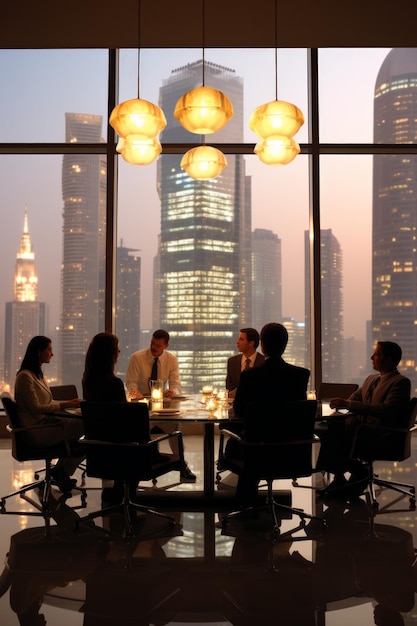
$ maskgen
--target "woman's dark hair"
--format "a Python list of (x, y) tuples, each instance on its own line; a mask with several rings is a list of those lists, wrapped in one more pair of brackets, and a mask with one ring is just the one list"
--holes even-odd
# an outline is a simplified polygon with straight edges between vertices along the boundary
[(23, 370), (29, 370), (39, 378), (43, 378), (43, 373), (41, 368), (40, 355), (51, 343), (51, 339), (45, 336), (34, 336), (29, 342), (19, 370), (19, 372)]
[(89, 345), (86, 355), (85, 364), (85, 368), (83, 376), (83, 381), (95, 377), (108, 376), (114, 374), (114, 367), (118, 357), (118, 337), (105, 331), (94, 336)]

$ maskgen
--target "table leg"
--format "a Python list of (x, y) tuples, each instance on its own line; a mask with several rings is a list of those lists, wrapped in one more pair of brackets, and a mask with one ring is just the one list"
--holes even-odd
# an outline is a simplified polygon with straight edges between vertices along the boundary
[(214, 422), (206, 422), (204, 425), (205, 430), (204, 437), (204, 449), (203, 453), (204, 469), (204, 494), (211, 496), (214, 492), (214, 463), (215, 465), (214, 456)]

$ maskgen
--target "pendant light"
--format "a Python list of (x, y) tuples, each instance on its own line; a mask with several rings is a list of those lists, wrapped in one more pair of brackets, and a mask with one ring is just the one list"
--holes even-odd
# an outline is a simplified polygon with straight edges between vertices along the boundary
[(181, 166), (191, 178), (199, 180), (213, 179), (221, 173), (227, 165), (227, 161), (225, 155), (219, 150), (211, 146), (203, 145), (188, 150), (184, 155), (181, 161)]
[(272, 135), (264, 139), (255, 146), (254, 152), (263, 163), (267, 165), (285, 165), (291, 162), (300, 153), (300, 146), (293, 138), (282, 135)]
[(174, 116), (187, 131), (197, 134), (210, 134), (219, 131), (224, 127), (234, 114), (232, 103), (226, 94), (215, 88), (205, 85), (205, 0), (202, 0), (202, 12), (203, 16), (202, 23), (202, 86), (192, 89), (179, 98), (174, 109)]
[(140, 98), (140, 33), (141, 1), (138, 0), (138, 59), (137, 63), (138, 83), (138, 97), (117, 104), (110, 115), (109, 123), (123, 140), (119, 141), (116, 149), (128, 163), (136, 165), (147, 165), (157, 158), (162, 149), (159, 140), (155, 138), (165, 127), (167, 123), (164, 113), (159, 106), (148, 101)]
[(159, 155), (162, 151), (162, 147), (158, 139), (154, 138), (150, 138), (143, 135), (136, 134), (132, 134), (124, 138), (120, 138), (118, 143), (116, 149), (122, 156), (125, 161), (133, 165), (147, 165), (153, 162)]
[(249, 127), (262, 141), (256, 145), (254, 152), (258, 155), (261, 161), (269, 165), (285, 165), (292, 161), (300, 151), (298, 143), (292, 138), (304, 123), (304, 116), (300, 109), (294, 104), (278, 99), (277, 28), (277, 21), (278, 15), (277, 4), (278, 0), (275, 1), (275, 100), (259, 106), (252, 112), (249, 122)]

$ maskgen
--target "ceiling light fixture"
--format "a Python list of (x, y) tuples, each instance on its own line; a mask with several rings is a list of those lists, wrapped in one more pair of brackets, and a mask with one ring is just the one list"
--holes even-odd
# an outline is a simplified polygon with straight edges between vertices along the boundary
[(262, 141), (257, 144), (254, 150), (262, 162), (271, 165), (285, 165), (292, 161), (300, 151), (298, 143), (292, 138), (304, 123), (304, 116), (300, 109), (294, 104), (278, 99), (278, 70), (277, 55), (278, 51), (277, 38), (278, 0), (275, 1), (275, 100), (259, 106), (252, 112), (249, 122), (249, 127)]
[(138, 0), (138, 46), (137, 77), (138, 97), (117, 104), (110, 115), (109, 123), (124, 141), (120, 140), (116, 149), (128, 163), (136, 165), (147, 165), (157, 158), (162, 149), (159, 141), (156, 137), (165, 127), (167, 123), (164, 113), (159, 106), (148, 101), (140, 98), (140, 64), (141, 0)]
[(181, 166), (191, 178), (199, 180), (213, 179), (221, 173), (227, 165), (227, 161), (225, 155), (218, 149), (211, 146), (203, 145), (188, 150), (184, 155), (181, 161)]
[(205, 85), (205, 0), (202, 1), (202, 86), (192, 89), (179, 98), (174, 109), (174, 116), (187, 131), (197, 134), (210, 134), (221, 130), (233, 116), (233, 106), (228, 96), (218, 89)]

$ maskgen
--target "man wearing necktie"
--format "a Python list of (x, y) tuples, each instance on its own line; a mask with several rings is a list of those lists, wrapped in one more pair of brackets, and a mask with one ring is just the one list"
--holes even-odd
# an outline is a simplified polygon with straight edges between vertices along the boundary
[(334, 481), (325, 489), (316, 491), (321, 495), (335, 495), (338, 487), (342, 487), (346, 484), (345, 472), (352, 472), (348, 482), (355, 482), (366, 476), (363, 467), (349, 457), (353, 439), (358, 424), (363, 422), (401, 428), (407, 425), (411, 388), (410, 380), (399, 373), (397, 368), (402, 356), (402, 350), (398, 344), (388, 341), (383, 341), (376, 344), (375, 350), (371, 357), (373, 367), (379, 373), (368, 376), (363, 383), (348, 399), (334, 398), (330, 401), (330, 406), (337, 411), (344, 408), (349, 411), (345, 419), (341, 413), (341, 420), (330, 420), (327, 431), (320, 434), (321, 448), (317, 464), (318, 469), (335, 473)]
[[(181, 394), (181, 385), (178, 361), (175, 355), (168, 351), (170, 337), (167, 331), (160, 329), (153, 333), (149, 348), (135, 352), (130, 359), (126, 374), (126, 386), (130, 396), (139, 399), (150, 395), (149, 380), (163, 379), (164, 387), (164, 397), (174, 397)], [(178, 422), (159, 422), (153, 426), (166, 434), (178, 430)], [(185, 481), (194, 482), (196, 477), (187, 465), (181, 472), (181, 479)], [(169, 441), (173, 454), (179, 454), (177, 438), (170, 438)]]
[(226, 388), (228, 391), (229, 398), (234, 398), (239, 382), (241, 372), (250, 368), (259, 366), (263, 364), (265, 360), (264, 356), (257, 350), (260, 340), (258, 331), (253, 328), (241, 328), (237, 343), (237, 347), (240, 354), (234, 356), (229, 358), (227, 364)]

